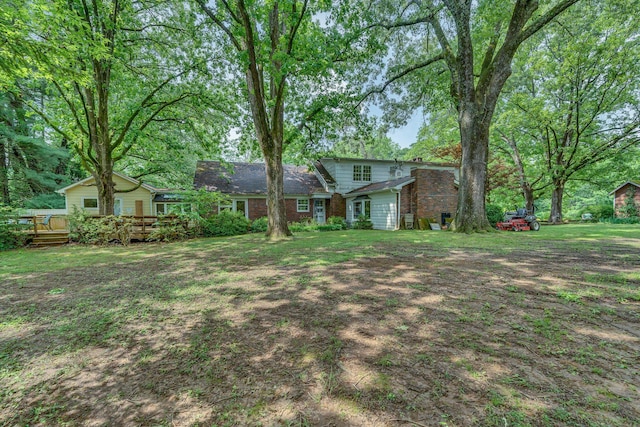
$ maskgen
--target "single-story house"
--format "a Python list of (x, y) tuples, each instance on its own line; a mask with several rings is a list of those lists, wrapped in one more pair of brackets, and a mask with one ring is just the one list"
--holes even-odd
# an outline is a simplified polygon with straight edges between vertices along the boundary
[(636, 206), (640, 209), (640, 181), (627, 181), (619, 186), (608, 194), (615, 196), (614, 197), (613, 202), (614, 213), (617, 217), (620, 211), (626, 204), (628, 195), (633, 194), (634, 196)]
[[(313, 170), (302, 166), (284, 165), (284, 187), (287, 218), (291, 221), (298, 221), (306, 216), (323, 224), (329, 216), (340, 216), (350, 223), (356, 220), (359, 215), (364, 215), (371, 220), (375, 229), (393, 230), (401, 228), (403, 215), (412, 214), (415, 218), (426, 217), (443, 223), (455, 213), (457, 202), (457, 190), (459, 171), (456, 165), (424, 162), (420, 159), (406, 161), (336, 158), (324, 158), (315, 162)], [(264, 164), (248, 163), (223, 163), (211, 161), (200, 161), (197, 165), (194, 183), (196, 189), (204, 188), (209, 191), (218, 191), (229, 196), (231, 200), (228, 206), (220, 206), (219, 210), (226, 209), (242, 212), (251, 220), (267, 215), (266, 194), (266, 173)]]
[[(218, 206), (219, 210), (230, 210), (244, 213), (246, 217), (252, 220), (262, 217), (267, 216), (267, 190), (265, 165), (260, 163), (242, 163), (238, 162), (226, 163), (215, 161), (198, 161), (194, 179), (194, 186), (196, 190), (203, 189), (210, 191), (216, 191), (229, 196), (230, 200), (229, 204)], [(305, 218), (314, 218), (320, 223), (324, 223), (326, 219), (326, 207), (330, 196), (313, 172), (304, 166), (284, 165), (284, 188), (287, 217), (288, 221), (299, 221)]]
[[(170, 190), (156, 188), (120, 173), (113, 172), (113, 176), (116, 192), (114, 206), (114, 215), (141, 216), (155, 216), (159, 214), (176, 213), (188, 209), (189, 205), (182, 202), (180, 194), (172, 194)], [(71, 213), (74, 207), (85, 210), (89, 213), (98, 214), (99, 210), (99, 202), (97, 189), (94, 178), (91, 176), (56, 191), (65, 197), (66, 209), (67, 213)]]

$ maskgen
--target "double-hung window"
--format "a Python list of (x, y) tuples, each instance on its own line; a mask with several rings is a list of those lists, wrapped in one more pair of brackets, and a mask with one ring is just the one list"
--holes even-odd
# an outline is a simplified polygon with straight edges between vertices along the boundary
[(353, 165), (353, 181), (358, 181), (371, 182), (371, 165)]
[(304, 198), (306, 199), (297, 199), (297, 212), (310, 212), (309, 199)]
[(371, 209), (370, 200), (367, 199), (363, 200), (359, 200), (354, 202), (354, 220), (358, 219), (362, 215), (367, 219), (371, 219)]

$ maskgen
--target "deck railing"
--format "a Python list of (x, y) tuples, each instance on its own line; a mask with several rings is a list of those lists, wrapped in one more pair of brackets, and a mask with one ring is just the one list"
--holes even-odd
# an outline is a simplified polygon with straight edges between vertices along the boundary
[[(150, 233), (155, 228), (166, 225), (177, 225), (179, 224), (188, 229), (191, 225), (188, 220), (184, 220), (179, 217), (174, 215), (160, 216), (148, 216), (146, 215), (142, 216), (122, 215), (120, 216), (114, 217), (116, 221), (119, 218), (130, 220), (132, 220), (132, 225), (134, 228), (135, 234), (141, 234), (145, 235)], [(102, 215), (92, 215), (92, 218), (100, 218), (105, 217)]]
[[(25, 231), (35, 236), (53, 233), (69, 232), (69, 218), (65, 215), (54, 215), (50, 217), (47, 226), (46, 219), (47, 215), (26, 215), (18, 217), (17, 221), (25, 227)], [(190, 227), (190, 224), (175, 216), (170, 215), (161, 217), (155, 216), (135, 216), (124, 215), (113, 218), (117, 221), (118, 218), (130, 220), (136, 234), (147, 235), (155, 228), (165, 225), (174, 225), (178, 222), (186, 228)], [(92, 215), (91, 218), (103, 218), (103, 215)]]
[(18, 217), (18, 224), (24, 225), (27, 230), (37, 236), (40, 234), (45, 234), (48, 232), (68, 232), (69, 228), (69, 224), (66, 215), (56, 215), (50, 216), (47, 223), (47, 215), (26, 215)]

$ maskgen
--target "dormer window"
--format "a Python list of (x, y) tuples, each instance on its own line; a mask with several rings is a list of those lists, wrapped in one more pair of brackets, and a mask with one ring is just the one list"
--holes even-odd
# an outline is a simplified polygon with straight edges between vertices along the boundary
[(353, 181), (360, 181), (371, 182), (371, 165), (353, 165)]

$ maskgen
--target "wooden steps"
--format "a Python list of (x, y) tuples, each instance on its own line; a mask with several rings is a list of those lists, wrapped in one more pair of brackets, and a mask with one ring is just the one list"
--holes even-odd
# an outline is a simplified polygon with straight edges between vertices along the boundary
[(33, 239), (31, 243), (32, 246), (51, 246), (67, 244), (69, 241), (69, 231), (49, 231), (45, 232), (39, 231), (37, 235), (33, 235)]

